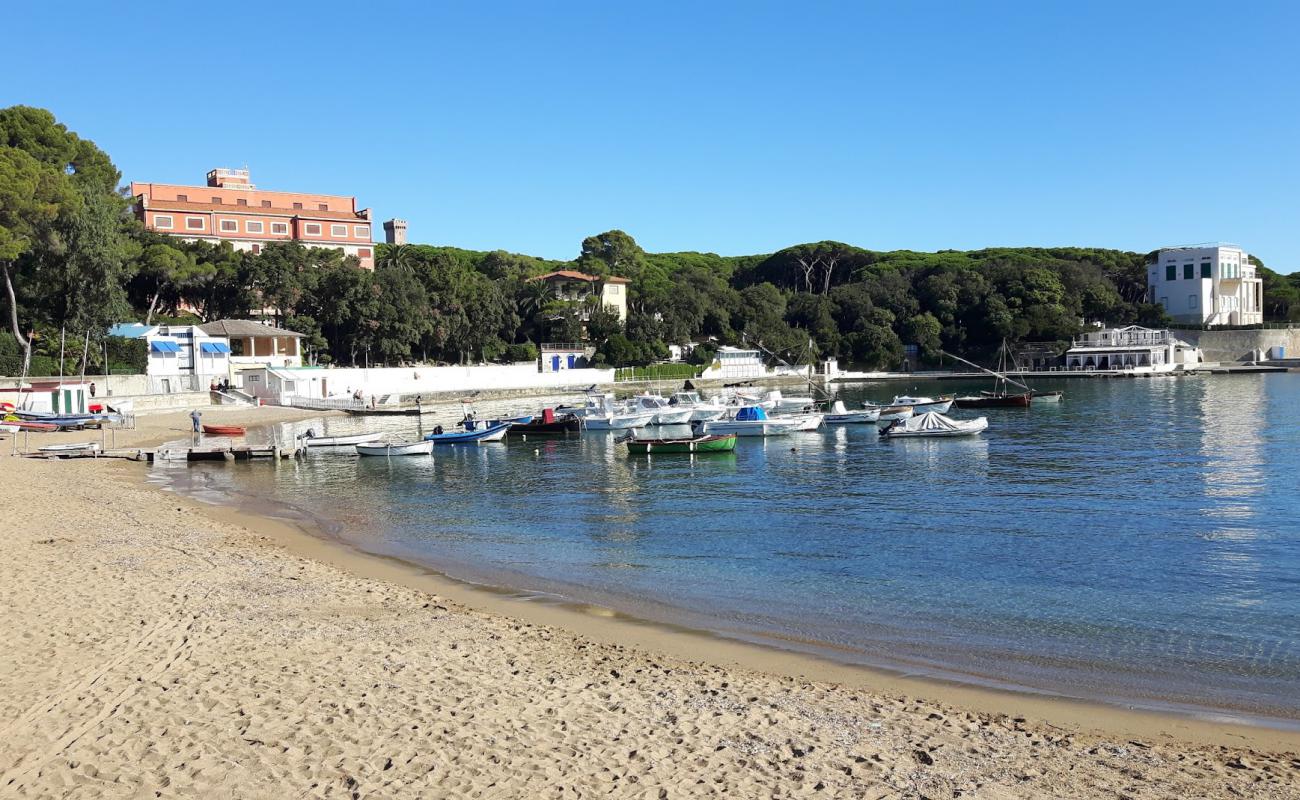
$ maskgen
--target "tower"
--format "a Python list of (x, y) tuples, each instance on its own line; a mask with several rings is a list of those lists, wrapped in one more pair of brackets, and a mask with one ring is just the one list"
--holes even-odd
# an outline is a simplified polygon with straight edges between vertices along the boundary
[(407, 243), (407, 222), (401, 219), (393, 218), (383, 223), (386, 243), (396, 245), (403, 245)]

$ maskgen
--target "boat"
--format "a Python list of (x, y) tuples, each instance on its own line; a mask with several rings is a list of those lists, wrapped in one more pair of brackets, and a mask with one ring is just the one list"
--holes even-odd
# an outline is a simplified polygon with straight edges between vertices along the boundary
[(935, 398), (923, 396), (895, 396), (889, 405), (896, 406), (911, 406), (915, 415), (919, 415), (928, 412), (947, 413), (951, 408), (955, 398), (950, 395)]
[(778, 419), (769, 417), (763, 407), (755, 405), (740, 408), (733, 418), (708, 421), (692, 422), (692, 430), (697, 435), (732, 434), (740, 436), (764, 436), (787, 435), (806, 422), (801, 418), (790, 418)]
[(624, 405), (616, 403), (612, 394), (590, 394), (580, 415), (583, 427), (592, 430), (609, 430), (638, 428), (651, 424), (657, 412), (631, 409)]
[(825, 424), (867, 424), (877, 422), (880, 416), (881, 408), (865, 408), (860, 411), (849, 411), (842, 400), (836, 400), (832, 405), (830, 411), (824, 415)]
[(728, 453), (734, 451), (737, 438), (735, 433), (728, 434), (670, 438), (642, 439), (633, 438), (626, 441), (629, 455), (697, 453)]
[(427, 455), (431, 453), (434, 445), (432, 441), (422, 441), (415, 442), (400, 442), (365, 444), (355, 444), (356, 451), (359, 456), (402, 456)]
[(911, 418), (915, 412), (911, 406), (885, 406), (877, 409), (879, 413), (877, 419), (878, 423), (883, 423), (892, 422), (898, 420)]
[(459, 431), (443, 432), (440, 426), (430, 433), (424, 436), (424, 440), (437, 445), (472, 444), (500, 441), (504, 438), (511, 425), (506, 422), (498, 422), (481, 426), (475, 424), (473, 420), (467, 420), (464, 424), (467, 429)]
[(959, 408), (1027, 407), (1031, 404), (1032, 393), (1028, 392), (1013, 394), (994, 392), (986, 392), (976, 396), (960, 396), (955, 398), (954, 403)]
[(986, 417), (980, 417), (973, 420), (955, 420), (937, 412), (927, 412), (904, 420), (896, 420), (887, 427), (881, 430), (880, 435), (886, 438), (955, 437), (975, 435), (987, 429), (988, 423)]
[(381, 407), (369, 408), (345, 408), (341, 410), (350, 415), (357, 416), (418, 416), (423, 412), (420, 406), (414, 407), (389, 407), (385, 408)]
[(30, 420), (6, 419), (3, 424), (15, 427), (21, 430), (30, 431), (43, 431), (47, 432), (58, 431), (61, 426), (57, 424)]
[(41, 452), (48, 453), (96, 452), (100, 451), (100, 444), (96, 442), (88, 442), (84, 443), (67, 443), (42, 446), (37, 449)]
[(16, 433), (21, 429), (18, 425), (10, 423), (0, 423), (0, 433)]
[(202, 429), (203, 433), (211, 435), (226, 436), (241, 436), (246, 433), (246, 429), (240, 426), (226, 425), (213, 425), (203, 424)]
[(1063, 391), (1042, 391), (1034, 390), (1031, 394), (1031, 402), (1041, 403), (1042, 402), (1060, 402), (1063, 396)]
[(691, 412), (688, 422), (704, 421), (720, 419), (727, 413), (727, 407), (715, 398), (707, 401), (701, 398), (698, 392), (691, 390), (683, 390), (674, 393), (669, 401), (670, 405), (683, 408), (689, 408)]
[(507, 431), (507, 435), (563, 434), (569, 432), (577, 432), (581, 430), (581, 420), (574, 414), (557, 414), (555, 409), (547, 408), (542, 410), (541, 418), (533, 418), (528, 422), (511, 424)]
[(385, 435), (381, 432), (356, 434), (352, 435), (319, 437), (315, 435), (313, 430), (309, 429), (301, 438), (306, 447), (331, 447), (348, 446), (373, 442), (380, 440)]
[(788, 422), (793, 424), (792, 432), (798, 432), (813, 431), (821, 428), (824, 422), (824, 414), (815, 411), (815, 413), (793, 414), (777, 414), (769, 415), (770, 420)]
[(806, 411), (816, 407), (816, 403), (812, 397), (787, 397), (779, 390), (772, 390), (767, 393), (762, 406), (778, 413), (782, 413)]
[(644, 394), (633, 398), (634, 406), (638, 411), (650, 411), (655, 414), (650, 424), (661, 425), (689, 424), (692, 417), (692, 408), (675, 406), (671, 404), (669, 400), (658, 395)]

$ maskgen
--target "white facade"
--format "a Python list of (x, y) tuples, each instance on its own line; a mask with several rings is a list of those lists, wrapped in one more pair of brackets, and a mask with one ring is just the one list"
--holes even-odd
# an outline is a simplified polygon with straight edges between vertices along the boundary
[(230, 346), (226, 338), (207, 334), (197, 326), (122, 324), (110, 328), (110, 335), (144, 340), (148, 348), (147, 374), (151, 379), (151, 387), (154, 392), (197, 391), (206, 387), (211, 380), (225, 378), (230, 374)]
[(722, 346), (717, 350), (713, 367), (705, 376), (710, 378), (717, 377), (724, 379), (739, 379), (761, 377), (765, 375), (767, 370), (759, 350), (744, 349), (727, 346)]
[(1262, 282), (1247, 253), (1239, 246), (1228, 244), (1207, 244), (1161, 249), (1154, 263), (1148, 264), (1148, 301), (1162, 306), (1177, 322), (1211, 325), (1249, 325), (1263, 323)]
[(1136, 372), (1169, 372), (1180, 369), (1194, 369), (1202, 360), (1201, 350), (1175, 337), (1167, 330), (1156, 330), (1135, 326), (1123, 328), (1093, 331), (1076, 338), (1065, 355), (1065, 369), (1069, 371), (1090, 371), (1094, 370)]

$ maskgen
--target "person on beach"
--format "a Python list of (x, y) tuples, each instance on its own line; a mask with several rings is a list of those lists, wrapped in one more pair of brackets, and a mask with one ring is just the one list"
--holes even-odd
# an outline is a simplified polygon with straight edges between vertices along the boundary
[(196, 434), (201, 432), (201, 413), (196, 409), (191, 412), (190, 416), (192, 423), (192, 432), (196, 433)]

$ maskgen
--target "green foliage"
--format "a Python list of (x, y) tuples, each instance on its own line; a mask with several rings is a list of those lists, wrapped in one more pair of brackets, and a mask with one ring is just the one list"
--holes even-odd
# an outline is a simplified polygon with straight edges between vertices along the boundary
[(522, 362), (535, 362), (538, 358), (538, 347), (530, 341), (521, 343), (507, 345), (502, 353), (502, 357), (504, 361), (515, 363)]
[(645, 366), (622, 367), (616, 369), (615, 380), (620, 381), (646, 380), (657, 381), (678, 381), (698, 378), (702, 371), (700, 366), (688, 364), (668, 363)]

